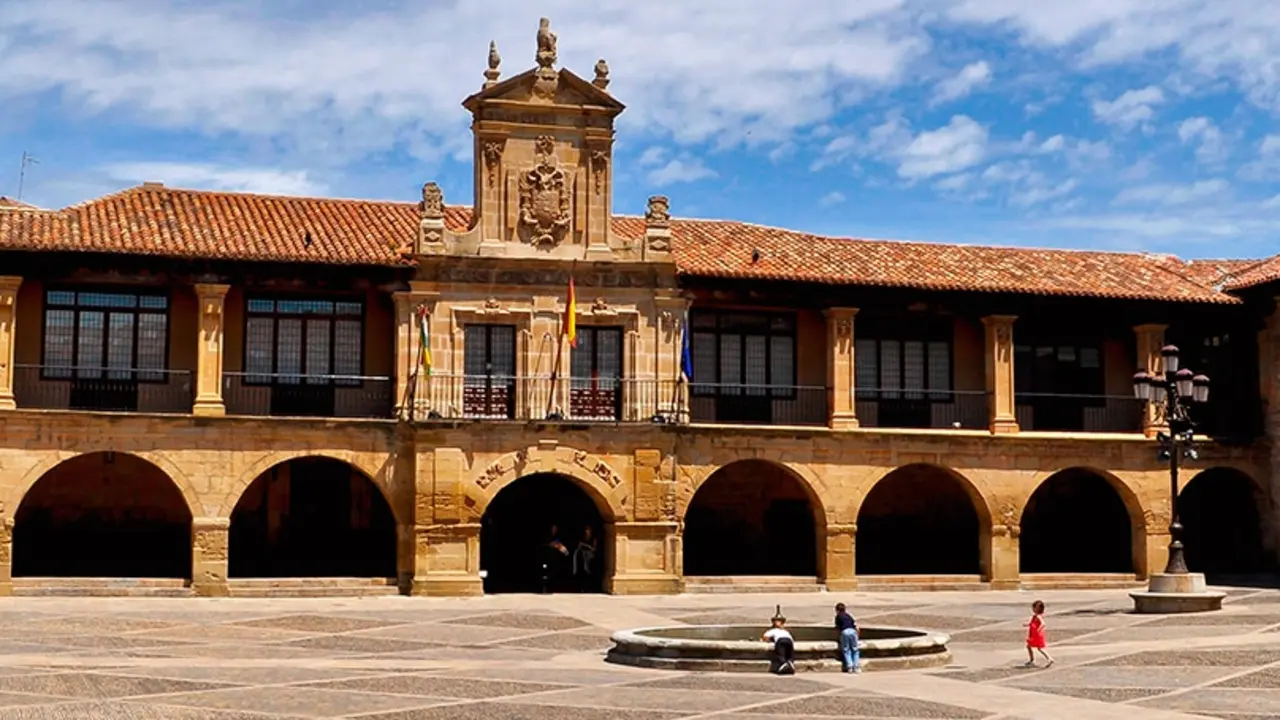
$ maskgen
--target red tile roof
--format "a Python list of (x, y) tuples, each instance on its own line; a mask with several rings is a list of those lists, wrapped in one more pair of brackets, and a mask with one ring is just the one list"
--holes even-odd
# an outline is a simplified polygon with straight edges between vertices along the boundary
[[(872, 286), (1235, 304), (1238, 299), (1214, 287), (1235, 268), (1245, 267), (1239, 261), (1185, 262), (1169, 256), (832, 238), (738, 222), (673, 219), (674, 256), (682, 274), (699, 277), (762, 279)], [(0, 209), (0, 249), (107, 252), (230, 260), (307, 262), (358, 265), (396, 265), (405, 262), (403, 250), (417, 237), (418, 215), (416, 203), (284, 197), (175, 189), (146, 184), (58, 211)], [(636, 241), (644, 235), (644, 219), (633, 216), (614, 216), (613, 232)], [(446, 225), (457, 232), (470, 227), (470, 208), (447, 207)]]
[(24, 202), (9, 197), (0, 195), (0, 208), (9, 208), (32, 209), (36, 207)]
[(1225, 273), (1220, 282), (1227, 291), (1242, 290), (1280, 280), (1280, 256), (1275, 256), (1265, 260), (1255, 261), (1247, 265), (1240, 265)]

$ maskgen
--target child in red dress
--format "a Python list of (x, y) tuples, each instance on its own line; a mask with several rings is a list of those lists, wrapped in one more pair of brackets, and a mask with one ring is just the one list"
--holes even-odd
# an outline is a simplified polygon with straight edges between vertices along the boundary
[(1054, 659), (1047, 653), (1046, 648), (1045, 622), (1043, 616), (1045, 609), (1045, 605), (1042, 601), (1038, 600), (1032, 603), (1033, 616), (1027, 624), (1028, 630), (1026, 645), (1029, 659), (1025, 667), (1035, 667), (1035, 652), (1038, 651), (1048, 662), (1046, 667), (1051, 667), (1054, 663)]

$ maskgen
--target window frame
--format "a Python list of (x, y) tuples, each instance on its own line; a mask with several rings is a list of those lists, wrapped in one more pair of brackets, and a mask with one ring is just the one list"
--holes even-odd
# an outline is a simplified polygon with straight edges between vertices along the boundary
[[(40, 374), (41, 380), (54, 381), (103, 380), (152, 384), (166, 384), (170, 378), (170, 349), (172, 309), (172, 293), (167, 289), (133, 289), (123, 290), (119, 287), (103, 286), (51, 285), (43, 288), (41, 315)], [(161, 315), (164, 319), (163, 362), (159, 368), (138, 368), (139, 326), (138, 318), (142, 315)], [(50, 310), (67, 310), (73, 313), (71, 341), (72, 364), (68, 366), (50, 366), (48, 359), (49, 331), (48, 314)], [(133, 315), (133, 336), (130, 351), (130, 366), (126, 369), (114, 370), (106, 363), (110, 348), (110, 320), (106, 317), (113, 313), (123, 313)], [(80, 356), (80, 316), (83, 311), (104, 313), (102, 354), (97, 366), (83, 365)], [(138, 300), (134, 307), (84, 306), (79, 303), (81, 294), (94, 294), (132, 296)], [(140, 306), (142, 297), (164, 298), (164, 309), (145, 309)], [(54, 293), (73, 293), (76, 300), (71, 304), (52, 304), (49, 296)], [(102, 370), (101, 378), (82, 377), (79, 373), (86, 368)], [(128, 373), (128, 378), (110, 377), (110, 372)], [(50, 370), (64, 370), (69, 374), (63, 376), (50, 374)]]
[[(366, 332), (368, 305), (366, 296), (344, 294), (327, 296), (323, 295), (274, 293), (245, 293), (243, 302), (242, 385), (257, 387), (292, 386), (296, 384), (280, 382), (282, 374), (279, 369), (279, 318), (296, 318), (302, 321), (302, 340), (300, 346), (304, 370), (296, 375), (303, 379), (318, 377), (305, 372), (307, 327), (305, 320), (323, 318), (328, 320), (329, 373), (323, 382), (298, 382), (298, 386), (358, 387), (363, 384), (366, 358)], [(354, 380), (335, 379), (333, 369), (336, 365), (336, 328), (338, 320), (358, 322), (359, 354), (358, 371)], [(265, 381), (255, 380), (264, 374), (250, 371), (250, 321), (255, 318), (272, 318), (270, 377)], [(281, 301), (290, 302), (327, 302), (335, 306), (332, 313), (281, 313), (278, 308)], [(359, 314), (338, 314), (336, 308), (339, 303), (359, 304)], [(250, 304), (255, 301), (270, 301), (274, 304), (271, 312), (253, 311)]]
[[(489, 378), (504, 378), (515, 382), (519, 374), (519, 325), (512, 323), (477, 322), (467, 322), (462, 327), (462, 334), (463, 352), (462, 365), (464, 378), (480, 377)], [(482, 375), (473, 375), (467, 372), (466, 367), (468, 358), (466, 350), (467, 340), (467, 335), (471, 328), (484, 328), (485, 340), (486, 365), (492, 365), (493, 351), (493, 329), (498, 328), (506, 328), (511, 330), (511, 363), (512, 371), (510, 375), (495, 374), (489, 371)]]
[[(1025, 396), (1049, 396), (1090, 398), (1101, 404), (1105, 404), (1106, 390), (1106, 340), (1087, 341), (1076, 339), (1046, 340), (1031, 339), (1023, 342), (1014, 341), (1013, 358), (1015, 366), (1014, 394)], [(1081, 377), (1088, 373), (1095, 376), (1090, 384), (1096, 386), (1085, 391), (1079, 391), (1072, 388), (1056, 388), (1044, 389), (1037, 384), (1036, 353), (1039, 348), (1050, 348), (1056, 358), (1064, 348), (1072, 350), (1075, 354), (1074, 367)], [(1084, 350), (1091, 350), (1097, 353), (1098, 363), (1096, 370), (1086, 369), (1079, 364)], [(1025, 387), (1019, 387), (1019, 376), (1025, 379)], [(1025, 357), (1025, 362), (1018, 363), (1020, 354)], [(1060, 364), (1064, 361), (1054, 360)]]
[[(689, 337), (694, 346), (689, 349), (694, 363), (694, 376), (698, 375), (696, 364), (696, 337), (701, 334), (711, 334), (715, 339), (714, 347), (715, 357), (713, 368), (715, 380), (709, 383), (689, 379), (691, 394), (696, 397), (742, 396), (741, 392), (725, 392), (726, 388), (721, 376), (722, 358), (722, 336), (737, 336), (740, 340), (739, 360), (740, 376), (745, 377), (747, 359), (745, 337), (764, 335), (766, 348), (765, 361), (766, 382), (762, 385), (769, 391), (761, 397), (785, 400), (796, 399), (798, 391), (798, 338), (799, 314), (794, 312), (760, 311), (748, 309), (732, 309), (709, 308), (690, 310), (689, 318), (690, 328)], [(779, 384), (775, 375), (773, 359), (773, 338), (781, 338), (790, 342), (791, 366), (787, 383)], [(735, 315), (752, 316), (764, 320), (765, 329), (761, 332), (739, 329), (726, 328), (727, 318)], [(715, 329), (698, 328), (697, 319), (714, 317)], [(774, 330), (774, 321), (782, 320), (789, 326), (789, 330)]]
[[(892, 318), (880, 318), (880, 324), (873, 320), (861, 322), (854, 335), (854, 357), (855, 399), (859, 401), (901, 400), (926, 401), (933, 403), (950, 404), (956, 401), (955, 379), (956, 365), (955, 320), (948, 315), (924, 318), (910, 318), (905, 322), (894, 323)], [(920, 342), (923, 346), (923, 374), (925, 388), (906, 388), (905, 344), (909, 342)], [(876, 387), (867, 388), (856, 382), (858, 358), (866, 355), (857, 349), (857, 343), (874, 343)], [(929, 388), (928, 383), (932, 376), (929, 347), (935, 343), (946, 344), (947, 350), (946, 389)], [(898, 343), (898, 386), (891, 388), (882, 387), (882, 344), (887, 341)], [(908, 397), (916, 393), (920, 397)]]

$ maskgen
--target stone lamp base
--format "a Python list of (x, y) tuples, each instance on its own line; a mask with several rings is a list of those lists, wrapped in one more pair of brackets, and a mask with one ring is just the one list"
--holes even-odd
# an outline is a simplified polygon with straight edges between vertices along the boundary
[(1152, 574), (1148, 589), (1144, 592), (1134, 592), (1129, 594), (1134, 600), (1136, 612), (1142, 614), (1172, 614), (1206, 612), (1220, 610), (1226, 593), (1209, 591), (1204, 575), (1199, 573), (1177, 574), (1160, 574)]

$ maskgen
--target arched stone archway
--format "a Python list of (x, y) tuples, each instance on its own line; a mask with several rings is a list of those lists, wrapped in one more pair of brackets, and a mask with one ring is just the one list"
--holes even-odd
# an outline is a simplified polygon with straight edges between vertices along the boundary
[(12, 572), (14, 576), (191, 578), (191, 511), (186, 499), (171, 477), (155, 465), (135, 455), (106, 451), (84, 454), (66, 460), (49, 469), (26, 491), (14, 517)]
[(1134, 515), (1131, 506), (1136, 507), (1136, 498), (1126, 498), (1127, 488), (1111, 476), (1086, 468), (1070, 468), (1058, 472), (1045, 479), (1030, 496), (1021, 516), (1019, 548), (1020, 568), (1023, 573), (1135, 573), (1133, 531), (1134, 525), (1141, 522), (1142, 515)]
[(528, 592), (601, 592), (606, 574), (612, 566), (611, 524), (606, 518), (607, 508), (574, 478), (553, 471), (524, 475), (504, 485), (488, 504), (481, 518), (480, 545), (480, 568), (484, 575), (485, 593)]
[(1274, 565), (1268, 560), (1262, 539), (1262, 511), (1265, 496), (1252, 478), (1237, 469), (1220, 467), (1204, 470), (1196, 475), (1180, 492), (1178, 510), (1184, 529), (1182, 536), (1189, 570), (1213, 576), (1258, 574), (1272, 570)]
[(855, 569), (859, 575), (979, 575), (982, 571), (982, 535), (986, 511), (985, 504), (968, 480), (951, 470), (934, 465), (914, 464), (898, 468), (877, 481), (863, 502), (858, 514)]
[(683, 540), (683, 567), (685, 576), (771, 575), (813, 577), (819, 576), (821, 540), (825, 538), (822, 507), (812, 496), (807, 485), (787, 468), (765, 460), (749, 459), (731, 463), (715, 471), (696, 489), (685, 514)]
[(393, 512), (381, 488), (354, 466), (328, 457), (305, 457), (284, 461), (262, 472), (242, 493), (231, 514), (228, 575), (233, 578), (275, 577), (365, 577), (388, 578), (396, 576), (397, 531)]

